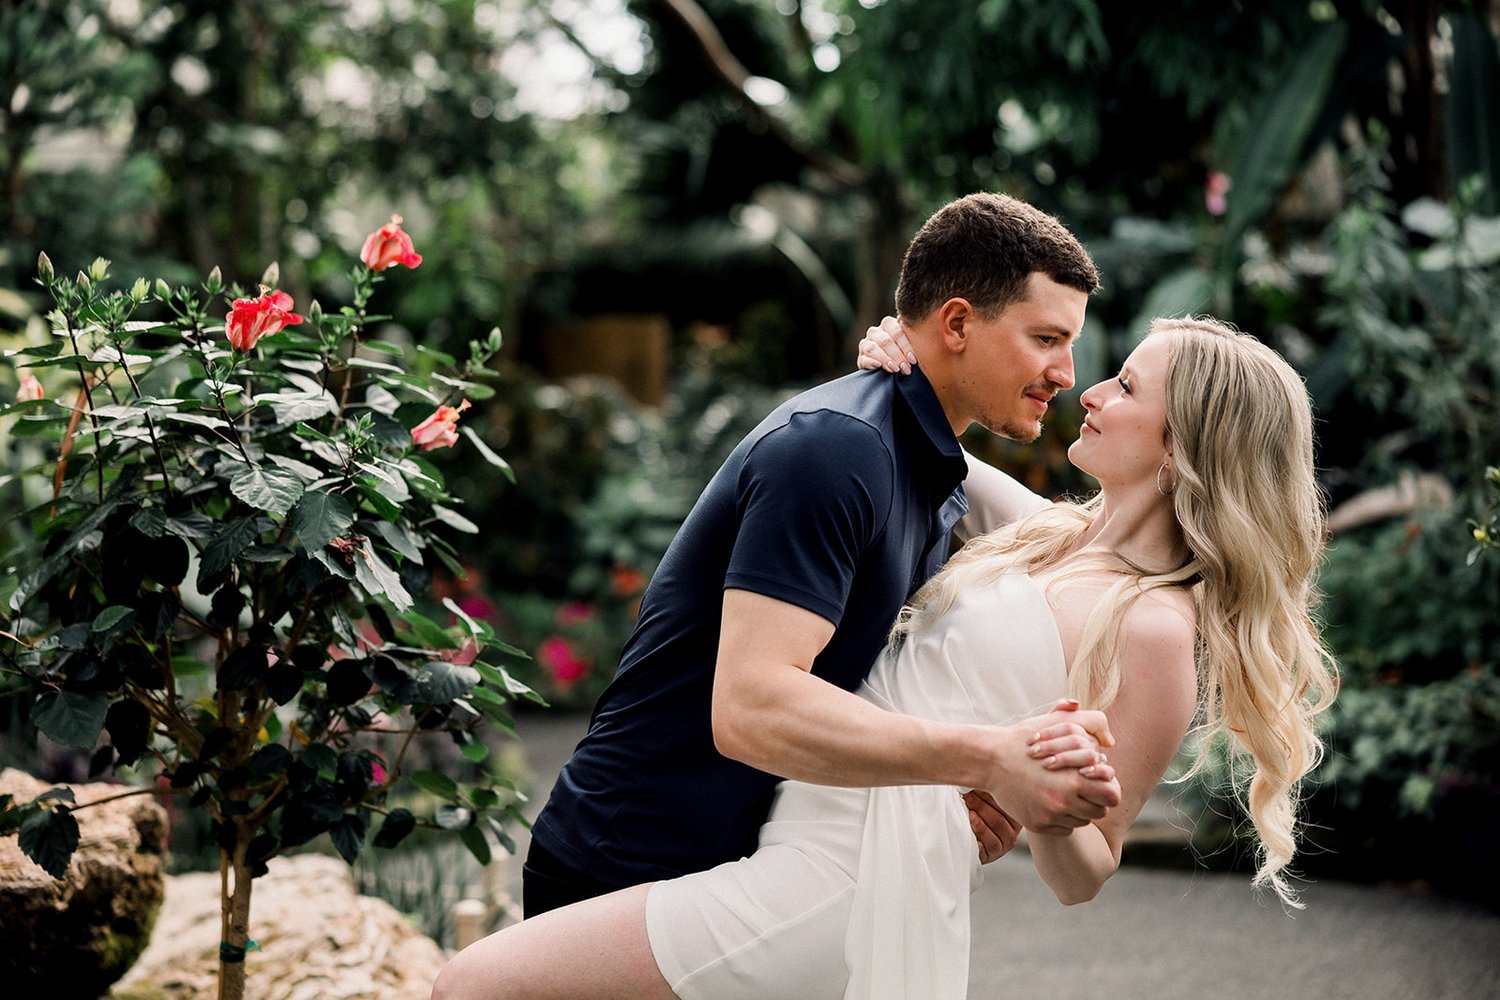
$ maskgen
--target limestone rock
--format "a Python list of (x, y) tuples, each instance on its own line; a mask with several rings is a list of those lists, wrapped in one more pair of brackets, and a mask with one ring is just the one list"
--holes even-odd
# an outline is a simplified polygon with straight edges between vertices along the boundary
[[(272, 859), (268, 874), (254, 881), (250, 914), (250, 936), (261, 945), (247, 954), (247, 1000), (426, 1000), (445, 959), (439, 947), (384, 901), (356, 894), (349, 868), (340, 860), (315, 854)], [(117, 1000), (196, 1000), (215, 996), (220, 922), (218, 873), (193, 873), (168, 878), (165, 902), (148, 950), (110, 995)]]
[[(163, 856), (167, 841), (166, 813), (147, 796), (137, 796), (78, 811), (80, 843), (62, 880), (54, 879), (21, 852), (16, 836), (0, 837), (0, 982), (8, 996), (97, 997), (127, 970), (144, 949), (163, 897)], [(0, 794), (9, 793), (21, 804), (52, 787), (16, 769), (0, 770)], [(79, 805), (128, 790), (117, 784), (71, 785)]]

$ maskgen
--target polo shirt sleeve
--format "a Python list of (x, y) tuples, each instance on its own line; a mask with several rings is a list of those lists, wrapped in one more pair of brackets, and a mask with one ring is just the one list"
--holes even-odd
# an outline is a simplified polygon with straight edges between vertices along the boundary
[(747, 456), (738, 478), (738, 529), (725, 578), (725, 588), (742, 589), (797, 605), (839, 625), (861, 559), (884, 527), (891, 509), (895, 475), (893, 458), (876, 428), (840, 412), (795, 413), (787, 424), (764, 435)]

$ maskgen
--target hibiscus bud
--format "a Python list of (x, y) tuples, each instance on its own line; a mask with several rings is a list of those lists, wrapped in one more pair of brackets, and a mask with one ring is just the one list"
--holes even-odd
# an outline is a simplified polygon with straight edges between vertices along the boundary
[(223, 280), (221, 270), (217, 265), (210, 272), (205, 282), (205, 290), (211, 295), (217, 294), (223, 288)]
[(1227, 195), (1232, 185), (1229, 175), (1220, 171), (1214, 171), (1209, 174), (1205, 187), (1205, 207), (1210, 214), (1217, 217), (1222, 216), (1228, 211)]
[(103, 281), (107, 277), (110, 261), (101, 257), (97, 257), (91, 264), (88, 272), (91, 279), (96, 282)]
[(436, 411), (411, 431), (413, 443), (424, 451), (450, 447), (457, 443), (458, 435), (456, 425), (460, 414), (471, 406), (466, 398), (457, 408), (445, 405), (438, 407)]
[(155, 282), (155, 293), (158, 299), (165, 301), (170, 300), (172, 292), (170, 285), (164, 279), (158, 278)]
[(364, 243), (360, 256), (361, 261), (373, 271), (378, 272), (397, 264), (412, 268), (418, 267), (423, 258), (416, 253), (410, 236), (401, 229), (402, 218), (398, 215), (391, 215), (391, 222), (370, 234)]
[(55, 274), (53, 265), (45, 251), (38, 254), (37, 267), (39, 276), (43, 284), (51, 284), (54, 278)]
[(44, 398), (44, 391), (42, 385), (35, 375), (28, 373), (21, 376), (16, 398), (16, 402), (33, 401)]
[(303, 323), (303, 317), (292, 312), (293, 300), (287, 293), (263, 288), (262, 294), (254, 299), (240, 298), (233, 302), (225, 326), (226, 335), (232, 347), (240, 351), (250, 351), (262, 337), (272, 335), (287, 326)]
[(80, 270), (77, 276), (75, 286), (80, 294), (84, 296), (89, 296), (92, 290), (92, 283), (88, 275)]
[(137, 304), (143, 303), (150, 293), (150, 285), (143, 276), (135, 281), (129, 293), (131, 299)]
[(273, 261), (266, 268), (259, 282), (261, 286), (273, 288), (279, 284), (279, 262)]

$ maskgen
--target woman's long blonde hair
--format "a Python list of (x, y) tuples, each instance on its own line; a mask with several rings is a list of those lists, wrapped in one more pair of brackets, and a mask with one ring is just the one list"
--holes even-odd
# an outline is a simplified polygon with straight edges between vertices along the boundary
[[(1091, 708), (1106, 709), (1117, 696), (1121, 680), (1115, 657), (1125, 616), (1139, 596), (1159, 587), (1191, 588), (1197, 608), (1200, 749), (1221, 731), (1254, 766), (1242, 799), (1258, 838), (1256, 885), (1270, 885), (1287, 904), (1299, 905), (1285, 872), (1295, 853), (1299, 783), (1322, 756), (1314, 718), (1331, 704), (1338, 684), (1333, 661), (1322, 645), (1311, 610), (1315, 596), (1311, 578), (1322, 554), (1325, 532), (1322, 498), (1314, 477), (1311, 408), (1305, 387), (1291, 367), (1271, 348), (1212, 319), (1156, 319), (1148, 334), (1171, 338), (1166, 388), (1166, 435), (1172, 446), (1173, 508), (1189, 550), (1181, 566), (1145, 568), (1109, 552), (1069, 561), (1055, 579), (1097, 572), (1103, 564), (1118, 577), (1091, 610), (1069, 674), (1069, 693)], [(1068, 559), (1102, 508), (1100, 496), (1082, 504), (1053, 504), (1010, 528), (974, 539), (917, 593), (898, 619), (891, 638), (923, 629), (947, 610), (961, 591), (1017, 567), (1032, 572)]]

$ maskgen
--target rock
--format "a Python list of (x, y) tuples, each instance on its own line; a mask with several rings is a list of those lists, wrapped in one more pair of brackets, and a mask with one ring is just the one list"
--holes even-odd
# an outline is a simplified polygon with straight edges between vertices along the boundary
[[(144, 950), (164, 894), (163, 858), (167, 840), (166, 813), (147, 796), (136, 796), (76, 811), (81, 841), (62, 880), (52, 878), (21, 852), (16, 835), (0, 838), (0, 980), (8, 996), (96, 997), (118, 979)], [(8, 793), (23, 804), (53, 786), (12, 768), (0, 772), (0, 794)], [(71, 785), (79, 805), (129, 790), (119, 784)]]
[[(247, 957), (247, 1000), (406, 1000), (426, 1000), (445, 958), (437, 944), (414, 928), (389, 903), (356, 894), (350, 870), (342, 861), (319, 854), (272, 859), (268, 874), (254, 881), (250, 914), (250, 934), (262, 950), (251, 949)], [(220, 922), (218, 873), (193, 873), (168, 878), (165, 902), (148, 950), (109, 995), (116, 1000), (196, 1000), (215, 996)]]

